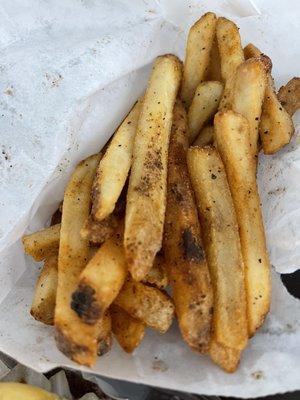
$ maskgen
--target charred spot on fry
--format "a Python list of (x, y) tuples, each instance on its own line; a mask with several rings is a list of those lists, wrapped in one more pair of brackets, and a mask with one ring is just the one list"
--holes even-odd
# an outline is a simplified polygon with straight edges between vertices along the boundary
[(90, 324), (94, 324), (98, 320), (101, 315), (101, 310), (98, 305), (95, 298), (95, 290), (89, 286), (81, 284), (78, 288), (72, 295), (71, 308), (76, 312), (79, 317), (83, 318), (86, 323)]
[(204, 252), (202, 246), (197, 243), (197, 240), (189, 228), (188, 228), (183, 231), (182, 236), (182, 244), (184, 252), (185, 258), (189, 260), (200, 262), (204, 259)]

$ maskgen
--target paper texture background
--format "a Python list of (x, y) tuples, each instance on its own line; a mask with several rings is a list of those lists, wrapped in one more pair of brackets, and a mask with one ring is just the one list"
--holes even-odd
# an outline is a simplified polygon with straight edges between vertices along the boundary
[[(300, 53), (300, 4), (295, 0), (284, 2), (277, 0), (234, 1), (128, 0), (87, 0), (75, 1), (9, 0), (0, 2), (0, 116), (1, 124), (0, 139), (0, 302), (0, 350), (39, 371), (45, 371), (58, 366), (65, 366), (91, 372), (88, 368), (80, 368), (61, 354), (54, 344), (52, 328), (44, 326), (31, 318), (28, 312), (39, 265), (23, 255), (19, 239), (25, 230), (33, 231), (43, 227), (63, 197), (64, 187), (76, 163), (102, 147), (145, 87), (153, 59), (159, 54), (174, 53), (183, 58), (187, 30), (205, 12), (210, 10), (231, 18), (239, 25), (243, 43), (252, 42), (273, 59), (273, 74), (277, 87), (299, 73)], [(197, 356), (180, 340), (176, 326), (163, 336), (149, 330), (141, 347), (131, 356), (124, 354), (115, 342), (111, 353), (101, 358), (93, 369), (94, 373), (130, 381), (204, 394), (236, 395), (241, 397), (260, 396), (284, 391), (300, 389), (300, 331), (299, 322), (300, 302), (288, 295), (277, 274), (273, 271), (273, 298), (271, 311), (264, 326), (251, 342), (244, 354), (239, 370), (233, 375), (227, 375), (205, 358)], [(271, 261), (278, 272), (293, 272), (300, 266), (300, 136), (298, 130), (291, 144), (273, 157), (260, 157), (259, 182)], [(294, 118), (299, 129), (299, 115)]]

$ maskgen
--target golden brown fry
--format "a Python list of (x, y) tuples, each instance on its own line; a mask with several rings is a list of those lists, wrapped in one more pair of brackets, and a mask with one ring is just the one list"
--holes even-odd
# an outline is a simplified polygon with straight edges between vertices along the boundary
[(235, 75), (237, 67), (244, 61), (244, 56), (238, 27), (231, 21), (222, 17), (218, 19), (216, 29), (216, 35), (220, 57), (221, 65), (221, 72), (225, 87), (222, 98), (219, 105), (219, 109), (227, 108), (231, 108), (231, 98)]
[(144, 323), (134, 318), (121, 308), (115, 305), (111, 305), (112, 326), (112, 330), (118, 342), (125, 352), (132, 353), (139, 345), (143, 339), (145, 334), (145, 327)]
[(141, 108), (141, 101), (138, 101), (124, 120), (113, 136), (104, 155), (99, 164), (95, 180), (93, 186), (93, 201), (92, 214), (95, 220), (101, 221), (108, 217), (113, 211), (127, 179), (132, 161), (132, 157), (133, 145)]
[(211, 341), (209, 352), (212, 360), (224, 370), (229, 373), (235, 372), (238, 366), (240, 359), (241, 354), (241, 350), (236, 349), (225, 346), (219, 343), (214, 340)]
[(115, 304), (122, 308), (133, 317), (141, 321), (146, 325), (155, 329), (162, 333), (166, 332), (170, 326), (172, 322), (174, 314), (174, 305), (168, 295), (162, 292), (158, 288), (148, 286), (140, 282), (136, 282), (130, 279), (124, 283), (124, 285), (116, 299)]
[(281, 103), (289, 114), (291, 117), (300, 107), (300, 78), (298, 77), (294, 77), (294, 78), (290, 80), (287, 84), (281, 87), (278, 93), (278, 97)]
[(172, 55), (166, 55), (157, 58), (150, 79), (143, 103), (134, 144), (133, 155), (133, 162), (130, 177), (127, 198), (124, 241), (125, 252), (129, 270), (135, 280), (142, 280), (151, 269), (156, 253), (161, 249), (166, 200), (166, 182), (168, 149), (172, 120), (172, 113), (181, 77), (181, 64), (178, 58)]
[(208, 68), (208, 73), (206, 78), (207, 80), (216, 81), (222, 81), (221, 66), (220, 56), (216, 36), (213, 41), (213, 42), (210, 55), (210, 60)]
[(25, 253), (31, 255), (36, 261), (40, 261), (44, 259), (50, 255), (57, 253), (59, 243), (61, 224), (57, 224), (37, 232), (27, 235), (23, 236), (22, 240), (24, 248)]
[(246, 59), (254, 57), (263, 59), (267, 72), (267, 81), (264, 100), (262, 108), (262, 112), (259, 125), (259, 133), (262, 144), (264, 154), (273, 154), (279, 150), (289, 142), (294, 132), (294, 128), (292, 118), (281, 104), (277, 97), (276, 93), (275, 93), (273, 80), (271, 74), (272, 63), (269, 57), (260, 52), (260, 50), (250, 43), (244, 48), (244, 52)]
[(221, 82), (213, 81), (207, 81), (198, 85), (195, 92), (191, 105), (188, 111), (189, 143), (193, 143), (199, 133), (203, 127), (214, 115), (218, 109), (219, 103), (222, 95), (223, 89), (223, 85)]
[(269, 309), (270, 301), (270, 268), (266, 245), (264, 229), (256, 180), (256, 165), (255, 161), (251, 156), (251, 151), (249, 139), (249, 127), (246, 119), (242, 116), (232, 111), (218, 113), (215, 118), (215, 133), (218, 149), (225, 166), (227, 176), (236, 212), (240, 235), (243, 257), (245, 268), (245, 277), (247, 300), (248, 330), (251, 337), (260, 326), (261, 326)]
[(111, 314), (109, 310), (106, 310), (106, 311), (103, 316), (97, 323), (97, 336), (98, 348), (97, 352), (98, 356), (101, 356), (105, 354), (110, 351), (112, 343), (112, 323)]
[(37, 281), (33, 300), (30, 312), (33, 317), (37, 320), (45, 324), (53, 325), (54, 321), (54, 315), (56, 299), (57, 283), (57, 279), (58, 271), (57, 273), (58, 254), (54, 254), (47, 257), (41, 271)]
[(122, 243), (121, 234), (116, 234), (105, 242), (96, 253), (92, 259), (88, 263), (80, 275), (76, 289), (72, 295), (71, 307), (84, 322), (88, 324), (94, 324), (102, 317), (104, 313), (115, 299), (123, 285), (127, 274), (127, 267)]
[(224, 167), (216, 149), (207, 147), (201, 148), (193, 147), (188, 150), (188, 165), (191, 178), (196, 197), (200, 221), (203, 232), (203, 238), (205, 251), (213, 285), (214, 297), (213, 332), (213, 339), (220, 344), (240, 350), (246, 346), (248, 338), (247, 325), (244, 269), (236, 215), (227, 180)]
[(200, 132), (198, 136), (194, 142), (193, 145), (194, 146), (204, 147), (204, 146), (212, 144), (214, 141), (214, 129), (213, 125), (206, 125)]
[(14, 382), (0, 382), (0, 399), (3, 400), (60, 400), (61, 398), (57, 395), (53, 393), (49, 393), (49, 392), (38, 387), (30, 385), (24, 383)]
[(258, 59), (253, 58), (245, 61), (236, 69), (236, 73), (233, 91), (232, 94), (232, 109), (245, 117), (248, 121), (249, 126), (250, 144), (253, 157), (257, 157), (258, 149), (258, 128), (260, 120), (267, 81), (267, 77), (263, 63)]
[(76, 288), (79, 276), (86, 264), (89, 254), (88, 241), (82, 238), (80, 234), (81, 227), (88, 216), (91, 204), (90, 195), (95, 172), (99, 161), (99, 155), (95, 155), (90, 157), (78, 164), (67, 186), (64, 197), (60, 238), (58, 265), (58, 283), (55, 314), (56, 342), (58, 347), (62, 352), (73, 360), (81, 364), (89, 366), (93, 365), (96, 359), (97, 351), (97, 333), (95, 325), (88, 325), (81, 321), (75, 312), (70, 308), (71, 298), (72, 294)]
[(181, 91), (181, 97), (186, 108), (188, 109), (193, 98), (197, 86), (204, 81), (207, 74), (209, 64), (212, 45), (215, 34), (215, 28), (217, 19), (215, 13), (208, 12), (201, 17), (190, 29), (187, 41), (186, 53), (185, 58)]
[(173, 123), (169, 149), (168, 170), (167, 203), (163, 246), (166, 262), (166, 266), (171, 286), (180, 329), (184, 339), (191, 347), (200, 352), (207, 352), (210, 340), (212, 315), (213, 307), (213, 296), (209, 273), (202, 244), (199, 224), (196, 206), (187, 168), (186, 157), (188, 145), (186, 113), (181, 103), (176, 103), (174, 109)]
[(163, 256), (159, 251), (156, 256), (154, 262), (154, 263), (151, 269), (143, 281), (144, 282), (162, 289), (166, 288), (168, 285), (168, 277), (166, 271), (165, 265), (165, 261)]

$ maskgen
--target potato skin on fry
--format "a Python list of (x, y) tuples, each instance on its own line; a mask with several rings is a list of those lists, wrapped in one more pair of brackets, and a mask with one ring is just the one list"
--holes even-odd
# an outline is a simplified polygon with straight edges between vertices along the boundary
[(100, 319), (116, 297), (124, 284), (127, 273), (127, 268), (124, 251), (122, 244), (122, 235), (117, 232), (113, 237), (107, 240), (100, 248), (86, 266), (79, 276), (78, 284), (76, 289), (72, 295), (71, 307), (84, 322), (88, 324), (94, 324)]
[(37, 320), (45, 324), (53, 325), (54, 321), (54, 316), (56, 299), (57, 283), (57, 278), (58, 274), (57, 270), (58, 258), (58, 254), (54, 254), (47, 257), (39, 275), (36, 285), (33, 302), (32, 303), (30, 312), (33, 317)]
[(247, 299), (247, 306), (248, 328), (249, 334), (251, 337), (262, 324), (270, 306), (270, 268), (266, 245), (265, 235), (256, 180), (256, 165), (255, 161), (251, 156), (251, 152), (249, 136), (249, 127), (246, 119), (242, 116), (232, 111), (218, 113), (215, 118), (215, 133), (218, 149), (225, 166), (227, 176), (236, 212), (240, 235), (243, 257), (245, 268), (245, 280)]
[(201, 235), (196, 206), (188, 173), (186, 159), (188, 145), (186, 112), (179, 102), (175, 104), (172, 131), (170, 141), (168, 165), (167, 203), (163, 247), (166, 263), (165, 263), (171, 286), (180, 329), (184, 340), (194, 349), (200, 352), (206, 352), (210, 341), (213, 304), (213, 296), (209, 273), (201, 240)]
[(209, 352), (212, 360), (224, 370), (229, 373), (235, 372), (238, 366), (240, 359), (241, 354), (241, 350), (239, 350), (225, 346), (219, 343), (214, 340), (211, 341)]
[(281, 87), (278, 93), (278, 97), (281, 103), (285, 109), (289, 114), (291, 117), (300, 107), (300, 78), (298, 77), (294, 77), (285, 85)]
[(164, 255), (159, 252), (156, 256), (154, 262), (154, 263), (151, 269), (142, 282), (146, 283), (150, 285), (153, 285), (161, 289), (163, 289), (167, 287), (169, 282), (168, 281), (168, 277), (166, 272), (165, 261)]
[(178, 58), (172, 55), (165, 55), (157, 58), (155, 62), (143, 102), (133, 149), (133, 159), (127, 196), (124, 242), (125, 252), (129, 270), (133, 278), (139, 281), (145, 278), (152, 266), (156, 253), (161, 249), (166, 201), (167, 155), (168, 156), (169, 137), (171, 129), (173, 108), (181, 80), (181, 63)]
[(210, 272), (213, 287), (214, 299), (213, 330), (213, 340), (226, 346), (241, 350), (246, 346), (248, 339), (246, 308), (245, 280), (243, 260), (236, 216), (232, 199), (227, 181), (224, 167), (216, 149), (211, 147), (200, 148), (191, 146), (188, 151), (188, 165), (191, 179), (195, 194), (201, 226), (203, 233), (203, 240), (207, 262)]
[(174, 314), (174, 306), (170, 297), (158, 289), (157, 288), (148, 286), (140, 282), (136, 282), (129, 278), (125, 283), (114, 303), (123, 309), (134, 318), (138, 319), (148, 326), (159, 331), (159, 332), (164, 333), (168, 330), (172, 322)]
[(78, 164), (74, 171), (65, 191), (63, 207), (60, 240), (58, 263), (58, 282), (55, 313), (55, 324), (56, 342), (58, 347), (62, 352), (73, 360), (81, 364), (89, 366), (93, 365), (96, 359), (97, 351), (97, 335), (96, 326), (88, 325), (82, 322), (70, 306), (71, 300), (71, 296), (75, 289), (78, 281), (79, 276), (86, 264), (89, 254), (88, 241), (83, 239), (80, 234), (80, 230), (89, 213), (91, 204), (90, 194), (94, 176), (99, 160), (99, 155), (92, 156)]
[(182, 86), (181, 89), (181, 98), (186, 108), (188, 109), (194, 95), (197, 86), (204, 81), (207, 74), (210, 61), (210, 54), (215, 34), (215, 30), (217, 19), (216, 15), (212, 12), (208, 12), (201, 17), (190, 29), (188, 37), (184, 65)]
[(97, 339), (98, 345), (97, 356), (101, 356), (105, 354), (110, 351), (112, 344), (112, 320), (110, 310), (106, 310), (106, 311), (102, 317), (97, 323)]
[(112, 318), (112, 330), (118, 342), (125, 352), (132, 353), (139, 345), (143, 339), (145, 334), (145, 325), (140, 321), (130, 316), (126, 311), (119, 307), (113, 304), (110, 310)]

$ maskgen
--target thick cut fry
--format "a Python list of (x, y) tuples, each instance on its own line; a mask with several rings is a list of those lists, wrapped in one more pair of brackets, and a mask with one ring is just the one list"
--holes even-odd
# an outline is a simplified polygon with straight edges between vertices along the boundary
[(40, 261), (44, 259), (48, 256), (52, 254), (57, 252), (59, 246), (59, 242), (60, 234), (61, 224), (54, 225), (32, 234), (26, 235), (22, 238), (22, 240), (25, 252), (33, 257), (35, 261)]
[(44, 323), (44, 324), (53, 325), (54, 321), (54, 315), (56, 298), (57, 284), (57, 269), (58, 255), (54, 254), (47, 257), (43, 266), (36, 284), (35, 293), (30, 312), (33, 317), (37, 320)]
[(186, 53), (185, 58), (182, 84), (181, 91), (181, 97), (186, 108), (188, 109), (193, 98), (197, 86), (205, 80), (207, 74), (210, 61), (210, 55), (214, 37), (217, 18), (214, 13), (208, 12), (201, 17), (190, 29), (187, 41)]
[(60, 400), (59, 396), (44, 390), (38, 387), (29, 385), (23, 383), (11, 382), (0, 382), (0, 400)]
[(151, 269), (143, 281), (144, 282), (162, 289), (166, 288), (168, 285), (168, 277), (166, 272), (164, 256), (159, 252), (156, 256), (154, 262), (154, 263)]
[(300, 107), (300, 78), (298, 77), (294, 77), (294, 78), (290, 80), (287, 84), (281, 87), (278, 93), (278, 97), (281, 103), (284, 107), (287, 112), (292, 116)]
[(269, 309), (270, 301), (270, 269), (267, 251), (259, 197), (256, 180), (256, 165), (254, 160), (251, 156), (251, 151), (249, 139), (249, 129), (247, 121), (244, 117), (232, 111), (218, 113), (215, 118), (215, 133), (218, 149), (225, 166), (227, 176), (232, 195), (237, 217), (240, 235), (243, 257), (245, 268), (245, 278), (247, 298), (247, 304), (248, 328), (250, 336), (254, 334), (257, 328), (261, 326)]
[(146, 325), (157, 330), (162, 333), (166, 332), (171, 325), (174, 314), (174, 306), (171, 299), (157, 288), (148, 286), (140, 282), (136, 282), (132, 280), (125, 281), (125, 283), (121, 291), (115, 301), (115, 304), (122, 308), (133, 317), (141, 321)]
[(259, 59), (249, 59), (243, 63), (237, 68), (232, 97), (232, 109), (238, 113), (242, 114), (248, 120), (251, 150), (253, 157), (257, 157), (258, 149), (258, 128), (260, 120), (267, 81), (264, 65)]
[(116, 235), (106, 241), (100, 248), (81, 273), (79, 279), (77, 287), (72, 296), (72, 300), (71, 307), (83, 321), (89, 324), (95, 324), (102, 316), (115, 299), (124, 284), (127, 273), (127, 267), (120, 233)]
[(112, 324), (112, 330), (118, 342), (125, 352), (132, 353), (139, 345), (143, 339), (145, 334), (145, 327), (144, 323), (132, 317), (125, 311), (121, 308), (113, 304), (111, 308)]
[(267, 72), (267, 81), (259, 126), (259, 133), (262, 144), (264, 154), (273, 154), (279, 150), (289, 142), (294, 132), (294, 128), (292, 118), (281, 104), (277, 97), (276, 93), (275, 93), (273, 80), (271, 74), (271, 68), (272, 64), (269, 57), (260, 52), (260, 50), (250, 43), (244, 48), (244, 52), (246, 59), (254, 57), (264, 59), (265, 65), (270, 67), (266, 68)]
[(142, 280), (151, 269), (156, 254), (161, 248), (166, 201), (166, 181), (169, 138), (172, 121), (172, 113), (181, 77), (181, 64), (177, 57), (170, 55), (157, 57), (143, 102), (133, 149), (133, 161), (128, 189), (124, 240), (125, 252), (129, 270), (135, 280)]
[(231, 98), (235, 75), (237, 67), (244, 61), (244, 56), (238, 27), (231, 21), (222, 17), (217, 20), (216, 34), (221, 64), (221, 72), (225, 87), (222, 98), (219, 105), (219, 109), (227, 108), (231, 108)]
[(204, 147), (204, 146), (212, 144), (214, 141), (214, 129), (213, 125), (207, 125), (201, 130), (198, 136), (194, 142), (193, 145), (194, 146)]
[(104, 314), (102, 318), (97, 322), (98, 335), (97, 336), (98, 348), (97, 352), (98, 356), (101, 356), (105, 354), (110, 351), (112, 343), (112, 323), (111, 314), (109, 310), (107, 310)]
[(241, 350), (238, 350), (233, 348), (227, 347), (213, 340), (210, 345), (210, 349), (209, 352), (212, 360), (224, 370), (229, 373), (235, 372), (238, 366), (240, 359), (241, 354)]
[(141, 101), (138, 101), (124, 120), (114, 135), (104, 155), (99, 164), (95, 180), (93, 186), (93, 201), (92, 214), (95, 220), (102, 221), (111, 214), (126, 182), (132, 161), (132, 157), (133, 145), (141, 107)]
[(96, 359), (97, 351), (97, 331), (95, 325), (88, 325), (84, 323), (70, 307), (72, 294), (76, 288), (80, 274), (86, 265), (89, 254), (88, 241), (82, 238), (80, 234), (81, 227), (88, 216), (90, 208), (90, 194), (94, 176), (99, 160), (99, 155), (90, 157), (79, 164), (76, 168), (67, 186), (64, 197), (60, 237), (60, 241), (58, 263), (58, 283), (55, 314), (56, 342), (59, 349), (66, 355), (80, 364), (89, 366), (93, 365)]
[(184, 339), (191, 347), (200, 352), (207, 352), (210, 340), (212, 315), (213, 307), (213, 296), (209, 273), (202, 244), (196, 206), (187, 168), (186, 156), (188, 147), (187, 122), (185, 110), (181, 104), (176, 103), (174, 109), (173, 123), (169, 149), (168, 170), (167, 203), (163, 246), (166, 262), (166, 266), (171, 286), (180, 329)]
[(212, 46), (210, 56), (210, 60), (208, 69), (208, 73), (206, 78), (207, 80), (216, 81), (222, 81), (221, 67), (219, 50), (218, 47), (216, 36), (215, 37)]
[(213, 81), (207, 81), (198, 85), (195, 94), (188, 112), (189, 141), (189, 143), (193, 143), (199, 133), (203, 127), (214, 115), (218, 109), (219, 103), (222, 95), (223, 89), (223, 85), (221, 82)]
[(216, 149), (207, 147), (203, 148), (192, 147), (188, 151), (188, 166), (197, 201), (198, 210), (201, 226), (203, 230), (203, 238), (207, 260), (210, 271), (214, 293), (213, 340), (223, 345), (239, 350), (245, 347), (248, 339), (246, 309), (246, 302), (244, 270), (241, 248), (235, 211), (227, 181), (224, 167)]

